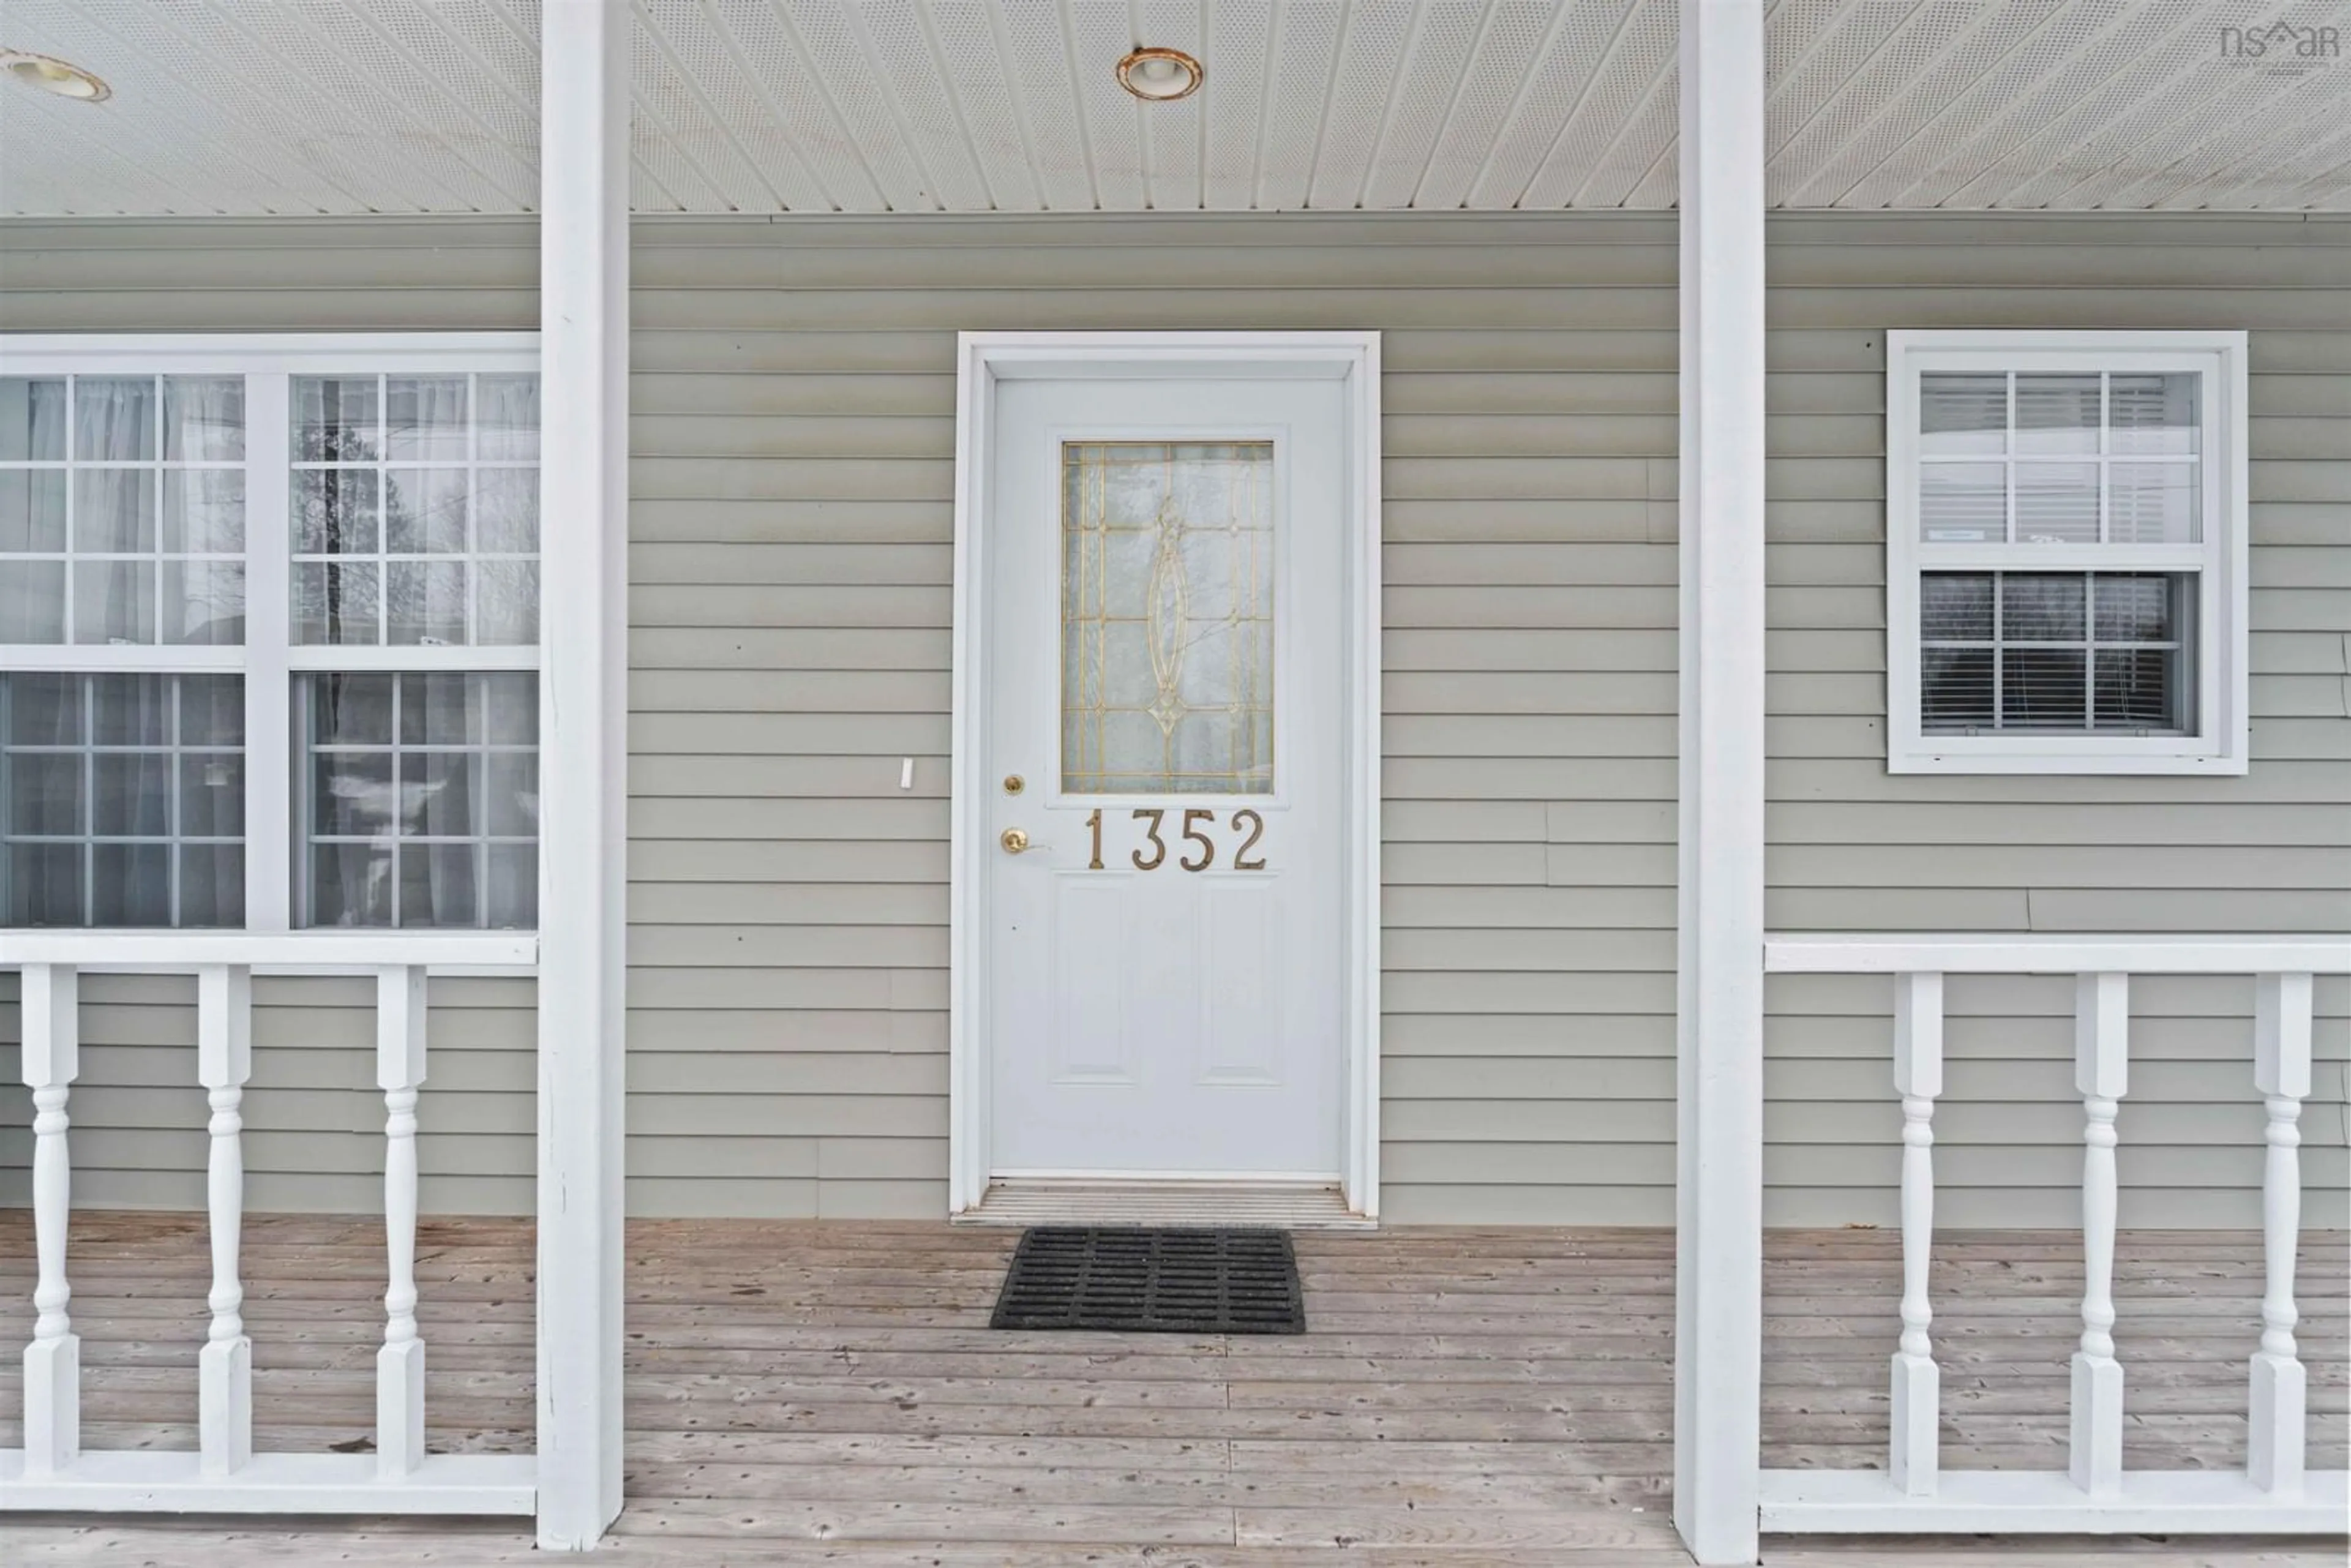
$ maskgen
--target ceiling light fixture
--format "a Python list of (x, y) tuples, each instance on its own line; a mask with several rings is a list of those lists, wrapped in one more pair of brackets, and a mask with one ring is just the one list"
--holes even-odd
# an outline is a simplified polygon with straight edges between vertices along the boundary
[(1188, 97), (1202, 86), (1205, 71), (1197, 57), (1174, 48), (1139, 47), (1119, 61), (1115, 69), (1121, 85), (1134, 96), (1151, 101), (1170, 101)]
[(100, 102), (112, 95), (110, 87), (93, 73), (54, 57), (12, 50), (0, 50), (0, 68), (18, 81), (55, 96), (82, 102)]

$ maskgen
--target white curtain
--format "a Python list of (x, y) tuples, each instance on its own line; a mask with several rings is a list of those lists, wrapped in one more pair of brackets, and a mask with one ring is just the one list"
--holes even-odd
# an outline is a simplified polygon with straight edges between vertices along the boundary
[(485, 462), (535, 461), (538, 458), (539, 385), (536, 374), (499, 376), (485, 375), (478, 378), (479, 458)]
[(78, 840), (85, 830), (82, 804), (84, 762), (78, 750), (27, 752), (20, 747), (78, 747), (82, 743), (81, 676), (27, 673), (0, 678), (0, 719), (7, 747), (9, 831), (17, 841), (9, 846), (6, 867), (6, 924), (32, 925), (82, 925), (85, 848), (80, 842), (27, 841), (29, 838)]
[[(403, 925), (474, 926), (481, 924), (479, 876), (484, 756), (477, 748), (484, 731), (484, 689), (481, 676), (450, 673), (402, 676), (400, 717), (402, 742), (437, 747), (463, 746), (464, 750), (402, 749), (400, 758), (401, 862), (401, 922)], [(417, 842), (419, 837), (455, 841)]]
[(5, 710), (10, 807), (6, 923), (31, 925), (164, 926), (172, 924), (171, 866), (172, 757), (172, 678), (157, 674), (61, 674), (18, 673), (0, 680), (0, 710)]
[(62, 379), (0, 378), (0, 460), (61, 461), (65, 456), (66, 383)]
[(170, 377), (164, 381), (162, 457), (167, 461), (235, 461), (245, 456), (244, 378), (231, 377)]
[(467, 385), (465, 379), (392, 379), (387, 385), (387, 461), (399, 465), (388, 471), (385, 498), (385, 548), (391, 555), (423, 554), (448, 559), (391, 561), (386, 568), (387, 642), (400, 644), (459, 645), (468, 641), (466, 567), (462, 559), (469, 549), (467, 473), (461, 465), (468, 457)]
[[(165, 473), (162, 482), (162, 642), (185, 644), (237, 644), (245, 636), (244, 476), (236, 470), (191, 469)], [(243, 378), (176, 377), (164, 380), (162, 455), (167, 462), (231, 462), (245, 456)], [(241, 558), (184, 560), (168, 559), (183, 555)]]
[[(64, 638), (64, 567), (59, 561), (12, 559), (33, 551), (55, 557), (65, 551), (65, 475), (57, 469), (0, 469), (0, 643), (56, 643)], [(62, 379), (0, 378), (0, 462), (61, 462), (67, 454), (66, 383)]]
[(174, 738), (172, 677), (157, 674), (102, 674), (90, 677), (90, 735), (98, 747), (135, 747), (138, 750), (96, 750), (91, 758), (91, 925), (98, 926), (166, 926), (173, 924), (172, 879), (173, 758), (167, 749)]
[(311, 725), (310, 922), (321, 925), (444, 927), (529, 925), (536, 919), (530, 846), (493, 841), (536, 835), (535, 678), (528, 674), (452, 674), (310, 676), (306, 702)]
[(385, 461), (397, 464), (416, 463), (434, 464), (464, 463), (469, 455), (465, 378), (392, 378), (387, 383)]
[[(306, 677), (301, 691), (311, 748), (304, 759), (308, 800), (310, 923), (322, 925), (368, 926), (392, 925), (393, 909), (392, 795), (393, 676), (379, 674), (321, 674)], [(316, 840), (362, 838), (362, 842), (319, 842)]]
[(156, 469), (157, 413), (154, 380), (86, 378), (78, 379), (74, 390), (75, 457), (79, 465), (142, 465), (139, 466), (78, 466), (75, 472), (73, 550), (76, 555), (143, 553), (149, 560), (75, 560), (73, 583), (74, 642), (84, 644), (152, 644), (155, 638)]

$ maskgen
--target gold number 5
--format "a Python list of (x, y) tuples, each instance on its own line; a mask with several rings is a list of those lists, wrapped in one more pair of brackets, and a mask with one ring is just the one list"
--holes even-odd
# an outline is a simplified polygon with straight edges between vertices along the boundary
[(1188, 873), (1207, 870), (1214, 862), (1215, 850), (1213, 842), (1195, 827), (1195, 822), (1205, 820), (1213, 825), (1215, 815), (1214, 810), (1199, 809), (1186, 810), (1183, 817), (1183, 837), (1186, 841), (1197, 844), (1202, 852), (1201, 858), (1196, 862), (1187, 856), (1177, 862)]
[(1156, 869), (1166, 858), (1166, 846), (1158, 835), (1165, 811), (1155, 809), (1137, 809), (1133, 813), (1134, 820), (1147, 821), (1146, 836), (1154, 851), (1153, 857), (1146, 862), (1139, 850), (1132, 852), (1131, 859), (1135, 868), (1144, 871)]

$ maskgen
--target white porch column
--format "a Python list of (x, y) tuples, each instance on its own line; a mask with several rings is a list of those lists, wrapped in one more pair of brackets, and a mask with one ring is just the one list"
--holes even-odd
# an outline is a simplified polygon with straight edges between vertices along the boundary
[(625, 738), (630, 10), (624, 0), (549, 0), (543, 10), (540, 276), (544, 546), (542, 573), (540, 970), (538, 988), (538, 1427), (539, 1544), (549, 1549), (590, 1548), (621, 1509)]
[(1762, 0), (1680, 0), (1680, 383), (1679, 481), (1680, 635), (1677, 1211), (1675, 1522), (1700, 1564), (1748, 1564), (1757, 1560), (1761, 1404), (1764, 657), (1764, 85)]

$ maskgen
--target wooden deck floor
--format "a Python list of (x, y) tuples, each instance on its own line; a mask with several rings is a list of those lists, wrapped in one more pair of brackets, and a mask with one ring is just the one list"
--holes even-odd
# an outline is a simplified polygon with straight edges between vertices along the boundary
[[(631, 1226), (628, 1500), (610, 1558), (624, 1564), (1164, 1567), (1341, 1563), (1634, 1568), (1684, 1563), (1669, 1526), (1671, 1239), (1665, 1232), (1459, 1228), (1300, 1238), (1312, 1332), (1300, 1339), (990, 1333), (985, 1327), (1010, 1236), (937, 1226), (652, 1221)], [(1953, 1237), (1938, 1249), (1937, 1290), (1949, 1463), (2062, 1469), (2065, 1373), (2081, 1281), (2069, 1237)], [(2260, 1253), (2253, 1237), (2144, 1233), (2124, 1239), (2117, 1342), (2131, 1378), (2131, 1464), (2185, 1468), (2241, 1462), (2245, 1356), (2255, 1337)], [(1767, 1331), (1767, 1463), (1851, 1467), (1880, 1465), (1898, 1260), (1891, 1235), (1856, 1230), (1774, 1236)], [(260, 1448), (365, 1447), (381, 1316), (380, 1228), (368, 1219), (255, 1218), (246, 1235)], [(77, 1214), (71, 1262), (89, 1447), (192, 1446), (207, 1263), (197, 1216)], [(427, 1221), (419, 1260), (435, 1448), (507, 1451), (527, 1447), (532, 1411), (528, 1228), (518, 1221)], [(512, 1565), (529, 1559), (528, 1531), (500, 1522), (72, 1521), (26, 1516), (0, 1521), (0, 1563)], [(2342, 1544), (1768, 1541), (1774, 1563), (2341, 1564)], [(2306, 1245), (2302, 1291), (2318, 1465), (2346, 1463), (2346, 1255), (2340, 1236)], [(30, 1329), (30, 1225), (21, 1211), (0, 1216), (0, 1444), (19, 1441), (18, 1352)]]

